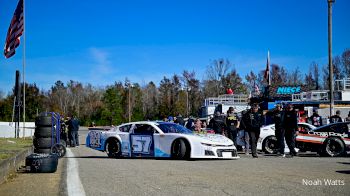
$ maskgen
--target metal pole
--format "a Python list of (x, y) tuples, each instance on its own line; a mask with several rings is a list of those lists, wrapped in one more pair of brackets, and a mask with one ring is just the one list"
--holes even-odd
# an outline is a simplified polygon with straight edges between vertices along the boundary
[(25, 37), (26, 39), (25, 32), (26, 32), (25, 23), (26, 18), (25, 15), (25, 0), (23, 0), (23, 58), (22, 56), (23, 60), (23, 129), (22, 127), (23, 135), (23, 140), (25, 137), (25, 131), (26, 111), (25, 96), (26, 98), (25, 87), (26, 87), (25, 82), (25, 67), (26, 61), (25, 63), (26, 56), (26, 52), (25, 54), (26, 48), (26, 44)]
[(333, 111), (334, 105), (334, 95), (333, 74), (332, 54), (332, 3), (336, 2), (334, 1), (336, 0), (328, 0), (328, 44), (329, 68), (329, 80), (330, 98), (330, 115), (331, 117), (334, 113)]

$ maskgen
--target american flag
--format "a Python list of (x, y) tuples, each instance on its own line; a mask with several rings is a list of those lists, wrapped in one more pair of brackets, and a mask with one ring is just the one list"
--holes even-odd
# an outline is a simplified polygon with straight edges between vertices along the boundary
[(23, 0), (19, 0), (17, 7), (15, 11), (8, 30), (4, 49), (4, 54), (6, 58), (9, 58), (15, 54), (15, 49), (19, 46), (20, 42), (20, 37), (22, 34), (24, 30), (24, 21), (23, 4)]

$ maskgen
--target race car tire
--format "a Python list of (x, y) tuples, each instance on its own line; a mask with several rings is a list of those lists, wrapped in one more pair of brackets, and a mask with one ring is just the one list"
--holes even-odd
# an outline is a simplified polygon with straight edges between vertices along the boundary
[(38, 154), (34, 153), (26, 157), (25, 164), (26, 166), (30, 168), (29, 170), (30, 172), (41, 173), (51, 173), (56, 172), (58, 163), (58, 156), (55, 154)]
[(34, 148), (34, 153), (46, 154), (50, 154), (51, 152), (51, 148)]
[(56, 133), (55, 129), (53, 133), (55, 134), (52, 134), (52, 127), (50, 126), (48, 127), (36, 127), (35, 129), (34, 136), (38, 138), (53, 137), (51, 136), (56, 137)]
[(186, 141), (183, 139), (178, 139), (173, 142), (171, 151), (172, 157), (172, 158), (177, 159), (189, 159), (190, 155), (190, 148)]
[(325, 140), (322, 151), (322, 155), (327, 156), (333, 157), (337, 157), (341, 156), (345, 154), (345, 146), (342, 140), (338, 138), (334, 137), (331, 137)]
[(106, 152), (108, 156), (108, 157), (113, 158), (118, 158), (121, 154), (121, 145), (119, 141), (115, 139), (111, 139), (113, 140), (108, 140), (106, 144)]
[(56, 154), (61, 158), (62, 157), (66, 154), (66, 147), (62, 144), (57, 144), (59, 143), (55, 144), (56, 145), (52, 146), (51, 151), (51, 153)]
[(278, 152), (278, 145), (277, 141), (278, 142), (276, 137), (274, 136), (269, 136), (265, 138), (262, 145), (263, 151), (267, 154), (274, 154)]
[(35, 123), (36, 127), (51, 127), (52, 125), (52, 117), (50, 116), (38, 116), (37, 118), (36, 116)]
[[(55, 139), (56, 138), (34, 138), (33, 143), (35, 148), (51, 148), (53, 143), (54, 145), (55, 143)], [(54, 140), (54, 141), (51, 142), (52, 139)]]

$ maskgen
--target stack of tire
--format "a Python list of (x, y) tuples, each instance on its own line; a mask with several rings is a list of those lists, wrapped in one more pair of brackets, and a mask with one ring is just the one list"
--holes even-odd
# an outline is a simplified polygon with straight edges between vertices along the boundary
[(35, 128), (33, 144), (34, 146), (34, 153), (44, 153), (48, 154), (51, 153), (51, 148), (53, 144), (55, 144), (57, 137), (56, 131), (54, 127), (54, 123), (51, 116), (38, 116), (35, 121)]
[(31, 172), (40, 173), (51, 173), (56, 172), (58, 163), (58, 158), (59, 158), (58, 154), (52, 153), (52, 146), (56, 144), (57, 136), (55, 123), (55, 120), (52, 115), (43, 115), (37, 117), (35, 121), (35, 129), (33, 142), (34, 148), (34, 153), (26, 157), (25, 163), (27, 168), (27, 171)]

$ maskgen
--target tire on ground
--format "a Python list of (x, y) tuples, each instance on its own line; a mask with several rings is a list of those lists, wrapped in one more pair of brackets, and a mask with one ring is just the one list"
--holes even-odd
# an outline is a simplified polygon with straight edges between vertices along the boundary
[(274, 154), (278, 152), (278, 145), (277, 141), (278, 142), (276, 137), (274, 136), (268, 136), (263, 142), (262, 146), (263, 150), (266, 154)]
[(341, 156), (345, 154), (345, 146), (342, 140), (338, 138), (335, 137), (331, 137), (326, 139), (323, 145), (323, 149), (322, 150), (321, 155), (326, 156), (337, 157)]
[(52, 117), (50, 116), (38, 116), (37, 118), (36, 116), (35, 123), (36, 127), (41, 127), (50, 126), (51, 128), (52, 124)]
[(173, 142), (171, 150), (171, 154), (172, 158), (179, 159), (189, 159), (190, 157), (190, 148), (188, 144), (183, 140), (185, 139), (178, 139)]
[(30, 172), (43, 173), (52, 173), (56, 171), (57, 170), (58, 160), (58, 155), (54, 154), (38, 154), (34, 153), (26, 157), (25, 163), (27, 167), (30, 167)]
[(121, 154), (121, 146), (120, 142), (116, 139), (110, 139), (112, 140), (108, 140), (106, 144), (106, 152), (108, 156), (108, 157), (113, 158), (118, 158)]
[(35, 148), (51, 148), (53, 145), (54, 144), (56, 143), (55, 138), (34, 138), (33, 143)]
[(40, 138), (51, 137), (53, 136), (56, 137), (56, 132), (57, 131), (53, 130), (53, 135), (52, 132), (52, 127), (50, 126), (48, 127), (36, 127), (35, 130), (34, 134), (36, 138)]

